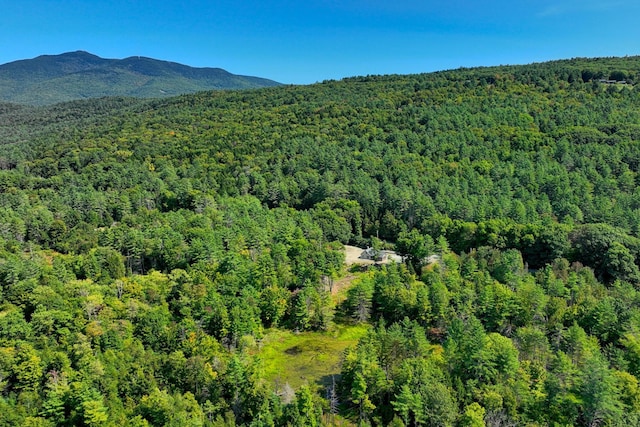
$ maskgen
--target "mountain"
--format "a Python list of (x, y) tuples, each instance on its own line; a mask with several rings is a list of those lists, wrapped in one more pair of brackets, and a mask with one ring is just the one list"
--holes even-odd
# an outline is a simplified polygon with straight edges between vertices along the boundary
[(172, 96), (206, 90), (259, 88), (280, 85), (274, 81), (257, 77), (236, 75), (219, 68), (196, 68), (176, 63), (138, 56), (121, 59), (106, 59), (81, 50), (57, 55), (44, 55), (31, 59), (16, 61), (0, 65), (0, 100), (21, 104), (36, 105), (46, 105), (66, 101), (111, 96), (125, 96), (145, 98), (152, 98)]

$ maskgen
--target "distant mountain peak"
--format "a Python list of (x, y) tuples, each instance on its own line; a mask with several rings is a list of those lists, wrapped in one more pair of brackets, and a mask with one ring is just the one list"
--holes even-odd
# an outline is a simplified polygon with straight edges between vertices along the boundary
[(70, 57), (83, 57), (100, 58), (100, 57), (87, 51), (83, 50), (75, 50), (77, 51), (67, 52), (57, 55), (44, 55), (47, 56), (51, 56)]
[(197, 68), (173, 62), (155, 59), (143, 56), (132, 56), (122, 59), (105, 59), (84, 50), (78, 50), (55, 55), (42, 55), (35, 58), (16, 61), (0, 65), (0, 101), (6, 101), (20, 104), (43, 105), (72, 100), (109, 96), (125, 96), (146, 98), (172, 96), (206, 90), (259, 88), (280, 85), (274, 81), (257, 77), (236, 75), (219, 68)]

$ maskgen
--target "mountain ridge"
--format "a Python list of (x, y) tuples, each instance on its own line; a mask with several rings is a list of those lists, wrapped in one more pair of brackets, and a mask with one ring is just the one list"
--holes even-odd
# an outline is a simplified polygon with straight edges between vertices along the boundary
[(43, 55), (30, 59), (19, 60), (0, 65), (0, 100), (14, 103), (32, 105), (48, 105), (60, 102), (108, 96), (127, 96), (143, 98), (152, 98), (172, 96), (206, 90), (247, 89), (281, 85), (279, 83), (265, 78), (233, 74), (221, 68), (204, 67), (199, 68), (173, 62), (141, 56), (133, 56), (121, 59), (106, 59), (85, 51), (77, 51), (53, 55)]

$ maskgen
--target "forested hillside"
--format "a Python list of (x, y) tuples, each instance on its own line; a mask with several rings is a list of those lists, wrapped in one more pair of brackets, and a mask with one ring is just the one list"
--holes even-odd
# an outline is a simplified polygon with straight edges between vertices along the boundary
[(16, 61), (0, 65), (0, 101), (11, 102), (29, 105), (49, 105), (66, 101), (111, 96), (128, 96), (146, 98), (159, 98), (214, 89), (244, 89), (275, 86), (280, 84), (264, 78), (236, 75), (219, 68), (196, 68), (176, 63), (138, 56), (121, 59), (107, 59), (82, 51), (77, 51), (54, 55), (43, 55), (35, 58)]
[[(0, 425), (242, 425), (611, 426), (640, 424), (640, 176), (640, 57), (569, 60), (523, 66), (465, 69), (420, 75), (359, 77), (308, 86), (292, 86), (233, 92), (207, 92), (153, 101), (114, 97), (37, 107), (0, 104)], [(313, 378), (294, 389), (265, 373), (264, 344), (278, 330), (292, 330), (301, 336), (317, 330), (329, 337), (352, 325), (370, 325), (365, 337), (344, 352), (341, 366), (331, 378)], [(405, 263), (346, 271), (342, 244), (394, 249), (405, 256)], [(342, 294), (336, 296), (331, 284), (349, 276)]]

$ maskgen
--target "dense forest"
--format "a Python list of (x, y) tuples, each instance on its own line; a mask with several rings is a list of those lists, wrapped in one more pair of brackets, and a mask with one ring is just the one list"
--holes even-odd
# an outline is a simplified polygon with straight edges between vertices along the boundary
[[(0, 103), (0, 426), (323, 426), (640, 426), (640, 88), (640, 57), (567, 60), (529, 65), (463, 69), (418, 75), (357, 77), (307, 86), (289, 86), (243, 91), (204, 92), (159, 100), (107, 98), (36, 107)], [(336, 339), (358, 329), (356, 342), (340, 351), (338, 368), (291, 385), (269, 373), (268, 347), (285, 330), (293, 338)], [(344, 244), (398, 251), (405, 261), (363, 268), (345, 266)], [(301, 348), (284, 349), (294, 356)]]

